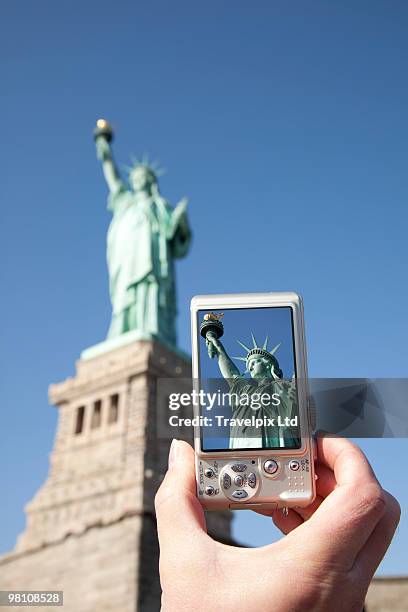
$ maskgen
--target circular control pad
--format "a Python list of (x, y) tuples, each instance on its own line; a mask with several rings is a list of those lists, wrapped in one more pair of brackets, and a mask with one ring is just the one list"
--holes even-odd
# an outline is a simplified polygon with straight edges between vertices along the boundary
[(223, 491), (228, 498), (235, 502), (245, 499), (246, 500), (252, 497), (256, 494), (260, 482), (260, 478), (257, 469), (249, 462), (243, 462), (239, 462), (227, 464), (222, 470), (220, 474), (220, 482)]

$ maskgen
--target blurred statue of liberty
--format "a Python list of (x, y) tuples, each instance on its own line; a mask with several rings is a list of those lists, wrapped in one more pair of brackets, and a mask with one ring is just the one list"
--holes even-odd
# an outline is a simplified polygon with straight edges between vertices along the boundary
[(114, 214), (107, 235), (107, 259), (109, 274), (110, 295), (112, 304), (112, 318), (107, 338), (113, 338), (132, 330), (140, 331), (142, 337), (157, 337), (171, 344), (176, 345), (176, 328), (175, 323), (177, 315), (174, 260), (185, 256), (189, 250), (191, 235), (186, 211), (187, 201), (184, 197), (174, 209), (160, 194), (158, 183), (159, 172), (145, 158), (129, 168), (129, 185), (122, 179), (114, 160), (111, 146), (113, 131), (108, 122), (101, 119), (97, 123), (94, 133), (97, 155), (101, 161), (105, 178), (109, 188), (108, 208)]

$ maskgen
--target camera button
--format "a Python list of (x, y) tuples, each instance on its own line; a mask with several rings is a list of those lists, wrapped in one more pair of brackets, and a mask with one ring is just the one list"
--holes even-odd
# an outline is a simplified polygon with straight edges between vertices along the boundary
[(235, 476), (234, 481), (235, 485), (240, 487), (243, 486), (244, 482), (244, 479), (242, 475), (238, 474), (239, 475)]
[(215, 494), (215, 490), (213, 486), (207, 486), (205, 489), (205, 491), (206, 495), (211, 496)]
[(213, 478), (214, 476), (214, 471), (210, 468), (206, 468), (204, 473), (207, 478)]
[(300, 467), (300, 463), (298, 461), (294, 460), (291, 460), (289, 464), (289, 468), (293, 471), (298, 471)]
[(270, 459), (270, 460), (265, 461), (263, 466), (266, 473), (271, 474), (275, 474), (278, 470), (278, 463), (274, 460)]
[(222, 480), (222, 484), (224, 489), (229, 489), (231, 486), (231, 478), (228, 473), (224, 473)]
[(233, 492), (232, 492), (231, 496), (236, 499), (243, 499), (247, 497), (248, 495), (248, 494), (245, 490), (241, 489), (242, 490), (237, 490)]
[(231, 469), (236, 472), (242, 472), (246, 471), (247, 467), (247, 465), (246, 464), (238, 463), (231, 466)]
[(254, 473), (250, 473), (248, 476), (248, 484), (251, 488), (255, 488), (256, 486), (256, 476)]

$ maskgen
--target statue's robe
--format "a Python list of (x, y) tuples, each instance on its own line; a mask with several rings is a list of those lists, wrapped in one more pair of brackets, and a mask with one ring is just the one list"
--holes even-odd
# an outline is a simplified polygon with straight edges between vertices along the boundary
[[(229, 449), (258, 448), (268, 449), (279, 448), (296, 448), (300, 444), (298, 428), (284, 427), (279, 427), (277, 423), (278, 415), (283, 419), (297, 415), (297, 405), (289, 396), (290, 382), (267, 378), (261, 379), (249, 379), (241, 375), (228, 380), (231, 397), (232, 419), (249, 419), (253, 416), (261, 419), (265, 418), (275, 419), (273, 426), (269, 425), (258, 427), (250, 425), (237, 425), (231, 427)], [(258, 397), (266, 393), (271, 400), (265, 401), (268, 405), (261, 406), (256, 410), (251, 407), (251, 398), (256, 393)], [(273, 405), (273, 394), (277, 394), (281, 400), (278, 406)]]
[(108, 207), (114, 214), (107, 235), (107, 260), (108, 264), (112, 307), (112, 321), (108, 336), (112, 337), (133, 329), (138, 329), (143, 333), (158, 336), (174, 345), (176, 341), (175, 321), (177, 312), (176, 303), (174, 259), (183, 257), (187, 253), (191, 238), (184, 205), (173, 209), (159, 194), (151, 198), (141, 198), (123, 185), (120, 189), (109, 196)]

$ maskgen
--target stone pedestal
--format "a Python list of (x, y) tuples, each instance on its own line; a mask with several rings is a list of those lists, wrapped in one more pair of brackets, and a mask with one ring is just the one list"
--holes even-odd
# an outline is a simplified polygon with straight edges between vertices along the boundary
[(408, 576), (403, 576), (393, 577), (382, 576), (373, 579), (369, 588), (365, 604), (365, 612), (406, 612), (408, 609)]
[[(155, 611), (160, 609), (160, 588), (158, 572), (158, 550), (154, 509), (154, 495), (166, 470), (169, 440), (157, 438), (157, 411), (164, 410), (166, 398), (157, 397), (159, 378), (190, 378), (190, 363), (180, 354), (156, 342), (140, 340), (77, 362), (76, 376), (61, 383), (50, 386), (50, 401), (59, 408), (59, 418), (48, 478), (26, 508), (27, 522), (25, 530), (19, 537), (14, 551), (0, 558), (0, 589), (63, 590), (65, 612)], [(213, 513), (208, 516), (209, 530), (215, 538), (230, 542), (230, 513)]]

